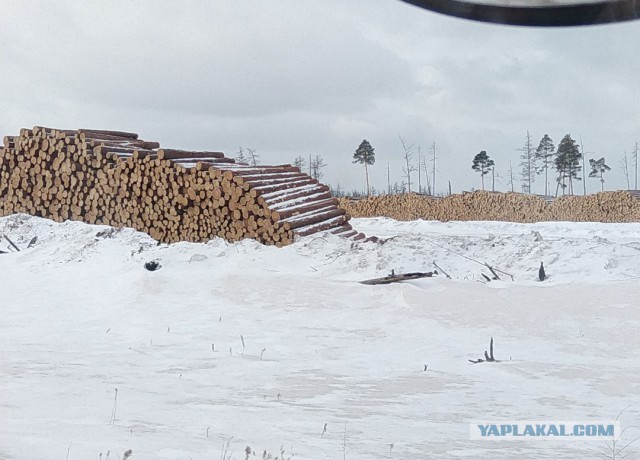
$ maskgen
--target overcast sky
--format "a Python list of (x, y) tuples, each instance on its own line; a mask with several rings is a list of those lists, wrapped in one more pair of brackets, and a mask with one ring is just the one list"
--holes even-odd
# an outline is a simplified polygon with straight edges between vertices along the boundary
[[(438, 154), (437, 192), (445, 192), (450, 179), (454, 192), (480, 186), (480, 177), (470, 169), (474, 155), (484, 149), (495, 160), (497, 173), (506, 177), (510, 161), (519, 173), (518, 151), (530, 131), (535, 147), (546, 132), (557, 145), (566, 133), (583, 142), (588, 158), (605, 157), (612, 168), (606, 189), (627, 188), (619, 160), (640, 138), (640, 22), (564, 29), (534, 29), (476, 23), (420, 10), (396, 0), (299, 0), (63, 1), (3, 0), (0, 6), (0, 134), (16, 134), (21, 127), (95, 128), (134, 131), (144, 139), (157, 141), (169, 148), (220, 150), (233, 157), (240, 146), (256, 149), (263, 164), (291, 163), (296, 156), (321, 155), (327, 163), (324, 182), (347, 189), (364, 189), (364, 168), (351, 162), (354, 151), (365, 137), (376, 148), (376, 162), (372, 170), (372, 185), (381, 190), (387, 188), (387, 168), (390, 164), (391, 182), (402, 181), (402, 150), (398, 137), (427, 153), (435, 141)], [(542, 193), (545, 182), (539, 176), (533, 191)], [(599, 182), (588, 178), (588, 191), (598, 190)], [(495, 188), (507, 190), (504, 178)]]

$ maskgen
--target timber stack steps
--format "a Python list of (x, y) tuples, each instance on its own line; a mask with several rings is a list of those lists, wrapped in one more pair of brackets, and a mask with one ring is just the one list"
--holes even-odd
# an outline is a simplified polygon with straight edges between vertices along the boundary
[(350, 217), (331, 195), (328, 187), (318, 182), (291, 165), (267, 166), (252, 166), (240, 164), (218, 152), (198, 152), (159, 148), (159, 143), (142, 140), (134, 133), (85, 129), (65, 130), (35, 127), (21, 130), (19, 136), (5, 136), (0, 151), (0, 216), (22, 213), (48, 218), (60, 222), (68, 219), (118, 227), (130, 227), (148, 234), (156, 240), (169, 243), (180, 241), (205, 242), (217, 236), (230, 241), (251, 238), (265, 244), (280, 246), (291, 244), (295, 237), (326, 231), (355, 239), (365, 239), (347, 223)]

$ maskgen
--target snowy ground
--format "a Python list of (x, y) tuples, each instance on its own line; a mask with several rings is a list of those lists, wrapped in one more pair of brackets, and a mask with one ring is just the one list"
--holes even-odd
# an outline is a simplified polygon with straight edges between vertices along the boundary
[[(0, 459), (106, 459), (120, 458), (130, 448), (134, 459), (244, 459), (246, 446), (262, 454), (294, 459), (551, 458), (612, 458), (603, 442), (560, 439), (470, 441), (469, 422), (481, 420), (611, 420), (626, 407), (621, 428), (640, 424), (640, 224), (543, 223), (539, 224), (400, 222), (387, 219), (354, 219), (355, 229), (389, 239), (385, 244), (355, 243), (330, 235), (307, 237), (282, 250), (253, 242), (159, 245), (143, 234), (69, 222), (62, 224), (25, 216), (0, 217), (0, 226), (22, 249), (37, 235), (34, 247), (0, 255)], [(401, 272), (433, 270), (433, 260), (451, 275), (384, 286), (364, 286), (355, 281)], [(486, 262), (514, 276), (484, 284), (481, 274), (490, 271), (463, 256)], [(497, 363), (470, 364), (468, 360), (480, 358), (494, 336)], [(539, 262), (544, 261), (550, 280), (540, 283), (536, 281)], [(143, 263), (157, 258), (163, 267), (154, 273), (143, 269)], [(629, 441), (640, 435), (639, 427), (624, 433)], [(9, 246), (1, 239), (0, 251)]]

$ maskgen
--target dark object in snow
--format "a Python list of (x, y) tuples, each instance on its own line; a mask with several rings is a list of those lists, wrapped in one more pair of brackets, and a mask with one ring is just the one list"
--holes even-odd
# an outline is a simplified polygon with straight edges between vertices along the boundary
[(117, 228), (111, 227), (96, 233), (95, 237), (98, 238), (112, 238), (122, 231), (122, 228)]
[(157, 261), (153, 260), (155, 261), (150, 261), (146, 262), (144, 266), (145, 268), (146, 269), (150, 271), (155, 271), (161, 268), (161, 266), (158, 261)]
[(451, 276), (442, 269), (442, 268), (437, 265), (435, 261), (434, 260), (433, 264), (437, 270), (439, 270), (449, 279), (451, 279)]
[(30, 241), (27, 247), (28, 248), (30, 248), (35, 245), (38, 239), (37, 235), (36, 237), (35, 235)]
[(500, 362), (496, 360), (495, 360), (493, 352), (493, 337), (491, 337), (490, 344), (490, 349), (488, 354), (486, 350), (484, 352), (484, 359), (473, 360), (469, 359), (468, 361), (474, 364), (485, 362)]
[(0, 236), (2, 236), (17, 252), (20, 252), (20, 250), (6, 234), (2, 233)]
[(538, 274), (539, 276), (539, 281), (544, 281), (546, 278), (545, 270), (544, 269), (543, 262), (541, 262)]
[(0, 250), (0, 254), (5, 254), (9, 252)]
[(494, 269), (494, 268), (489, 265), (485, 262), (485, 266), (490, 270), (493, 276), (492, 280), (500, 280), (500, 278)]
[(422, 278), (431, 277), (438, 274), (437, 271), (422, 273), (423, 272), (418, 272), (402, 274), (396, 274), (392, 269), (392, 273), (386, 277), (361, 281), (358, 283), (363, 284), (371, 285), (384, 284), (389, 284), (394, 282), (398, 282)]
[(491, 272), (493, 276), (492, 278), (483, 273), (481, 273), (482, 277), (487, 281), (485, 282), (489, 282), (493, 280), (500, 280), (500, 278), (496, 272), (496, 270), (491, 266), (485, 262), (484, 264)]

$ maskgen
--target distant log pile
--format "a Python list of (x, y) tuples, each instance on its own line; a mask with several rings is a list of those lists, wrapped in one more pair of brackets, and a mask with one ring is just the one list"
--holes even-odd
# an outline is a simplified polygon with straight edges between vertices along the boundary
[(21, 130), (20, 136), (4, 136), (4, 148), (0, 149), (0, 216), (20, 212), (52, 219), (60, 222), (68, 219), (120, 227), (128, 226), (147, 233), (157, 240), (165, 242), (187, 241), (202, 242), (218, 236), (230, 241), (252, 238), (266, 244), (282, 246), (292, 243), (295, 235), (306, 235), (325, 230), (356, 239), (364, 239), (348, 224), (349, 216), (331, 195), (328, 188), (291, 165), (267, 166), (252, 166), (240, 164), (218, 152), (198, 152), (159, 148), (159, 143), (141, 140), (136, 133), (82, 129), (74, 131), (36, 127)]
[(632, 191), (603, 192), (585, 196), (564, 196), (549, 202), (538, 196), (514, 193), (478, 192), (458, 194), (442, 198), (413, 194), (378, 196), (360, 200), (340, 199), (340, 204), (352, 217), (389, 217), (398, 220), (410, 220), (421, 219), (443, 221), (504, 221), (526, 223), (545, 221), (608, 222), (633, 222), (640, 221), (640, 194)]
[(583, 196), (564, 196), (555, 200), (548, 205), (548, 220), (584, 222), (633, 222), (640, 221), (640, 202), (637, 193), (626, 191), (617, 191), (613, 192), (602, 192), (595, 194)]

